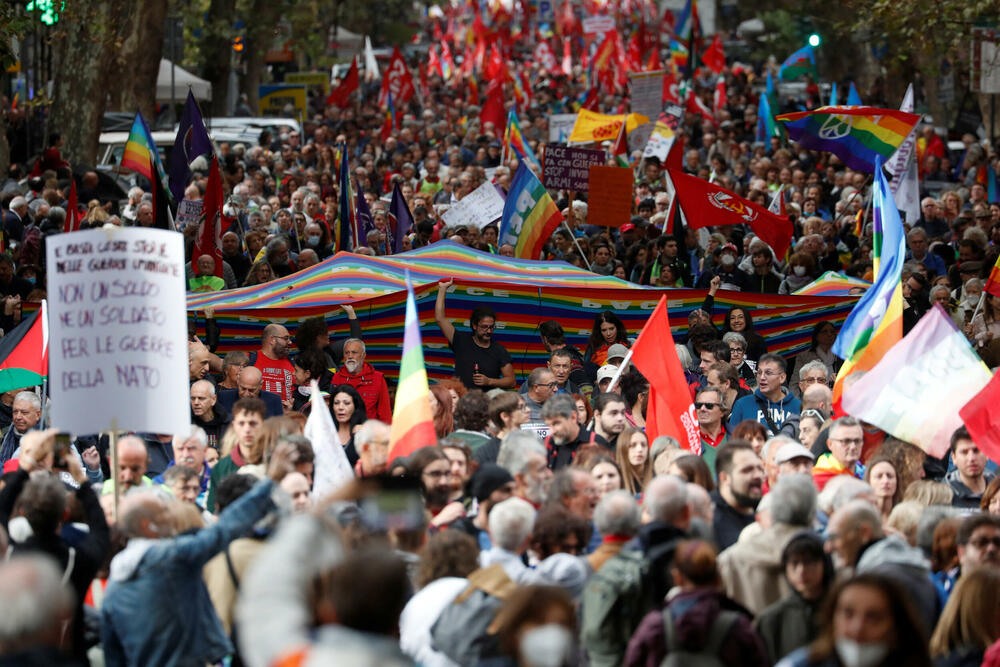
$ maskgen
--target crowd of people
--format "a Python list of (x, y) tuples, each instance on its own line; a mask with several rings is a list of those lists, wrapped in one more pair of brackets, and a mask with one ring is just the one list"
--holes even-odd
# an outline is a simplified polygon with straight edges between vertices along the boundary
[[(625, 359), (636, 337), (612, 310), (599, 313), (581, 350), (555, 319), (538, 323), (548, 362), (517, 378), (494, 311), (485, 303), (460, 327), (447, 317), (447, 280), (439, 284), (434, 318), (454, 355), (454, 377), (435, 382), (428, 393), (437, 441), (390, 461), (394, 381), (366, 360), (365, 332), (348, 304), (349, 338), (332, 341), (325, 318), (265, 326), (254, 350), (219, 352), (213, 331), (189, 344), (191, 428), (174, 433), (124, 433), (115, 442), (115, 467), (107, 434), (66, 438), (42, 419), (46, 396), (34, 386), (0, 394), (0, 601), (0, 664), (202, 665), (206, 664), (567, 665), (743, 664), (750, 665), (1000, 665), (1000, 481), (991, 462), (962, 427), (941, 459), (834, 408), (831, 388), (841, 362), (831, 351), (838, 329), (828, 320), (817, 325), (808, 348), (789, 358), (773, 353), (745, 307), (717, 311), (718, 290), (791, 294), (829, 270), (871, 280), (870, 175), (852, 171), (829, 154), (756, 139), (761, 68), (731, 63), (724, 72), (727, 104), (707, 117), (690, 104), (677, 127), (686, 144), (682, 168), (767, 207), (779, 191), (795, 228), (793, 248), (783, 257), (741, 225), (693, 230), (667, 217), (671, 202), (658, 159), (636, 160), (632, 218), (617, 229), (589, 216), (586, 195), (551, 191), (568, 222), (548, 240), (543, 257), (642, 285), (706, 290), (677, 349), (699, 421), (700, 453), (645, 431), (649, 382)], [(482, 123), (465, 80), (431, 74), (411, 102), (397, 106), (401, 124), (383, 137), (377, 83), (364, 86), (357, 101), (342, 109), (314, 96), (303, 131), (262, 132), (256, 144), (218, 145), (226, 199), (222, 278), (210, 256), (192, 256), (198, 225), (185, 226), (190, 291), (222, 290), (265, 283), (312, 267), (334, 254), (343, 158), (375, 227), (353, 252), (378, 256), (392, 253), (389, 199), (397, 184), (414, 220), (403, 251), (446, 240), (509, 257), (515, 248), (498, 242), (498, 225), (445, 224), (443, 212), (488, 180), (506, 191), (518, 161), (494, 123)], [(1000, 298), (984, 294), (984, 282), (1000, 253), (1000, 202), (991, 202), (980, 174), (998, 159), (989, 144), (968, 133), (955, 154), (930, 125), (920, 129), (916, 158), (924, 187), (920, 219), (905, 221), (908, 254), (903, 273), (906, 331), (936, 303), (945, 308), (989, 366), (1000, 365)], [(63, 230), (72, 175), (59, 156), (60, 137), (53, 133), (39, 163), (15, 162), (0, 189), (5, 253), (0, 255), (0, 329), (10, 332), (22, 319), (21, 304), (45, 298), (45, 238)], [(549, 114), (575, 110), (587, 95), (583, 77), (554, 73), (515, 45), (505, 67), (532, 84), (519, 110), (523, 139), (544, 160)], [(83, 227), (158, 225), (150, 188), (133, 187), (122, 202), (102, 195), (96, 171), (77, 175)], [(355, 479), (331, 492), (315, 492), (319, 444), (303, 436), (316, 380)], [(209, 164), (198, 159), (184, 198), (204, 199)], [(626, 110), (624, 91), (608, 91), (596, 102), (606, 113)], [(691, 83), (710, 110), (716, 78), (705, 73)], [(819, 105), (814, 85), (802, 100), (781, 99), (782, 108)]]

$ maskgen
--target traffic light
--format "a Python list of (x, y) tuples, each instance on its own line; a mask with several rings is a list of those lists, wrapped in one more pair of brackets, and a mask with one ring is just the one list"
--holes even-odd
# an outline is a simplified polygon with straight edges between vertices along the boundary
[(238, 54), (243, 52), (245, 47), (245, 42), (243, 36), (235, 36), (232, 41), (232, 50)]
[(60, 13), (65, 10), (65, 0), (31, 0), (25, 5), (28, 12), (38, 11), (40, 14), (40, 20), (45, 24), (51, 26), (59, 21)]
[(818, 47), (821, 43), (821, 36), (816, 33), (811, 33), (808, 38), (808, 44), (813, 47)]

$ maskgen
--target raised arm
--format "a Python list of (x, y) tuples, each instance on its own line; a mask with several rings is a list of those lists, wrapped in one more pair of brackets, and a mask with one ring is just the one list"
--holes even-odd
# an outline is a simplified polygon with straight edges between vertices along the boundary
[(447, 289), (453, 284), (454, 280), (450, 277), (447, 281), (438, 283), (438, 291), (435, 306), (435, 319), (438, 325), (450, 345), (453, 341), (455, 329), (451, 322), (447, 319), (445, 303)]

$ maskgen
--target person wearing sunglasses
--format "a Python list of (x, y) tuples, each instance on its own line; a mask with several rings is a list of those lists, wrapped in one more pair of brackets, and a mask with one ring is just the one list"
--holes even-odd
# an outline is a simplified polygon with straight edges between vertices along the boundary
[(727, 434), (723, 421), (724, 412), (720, 390), (710, 387), (699, 391), (696, 395), (694, 405), (697, 413), (702, 449), (701, 455), (714, 477), (716, 452), (719, 447), (726, 442)]

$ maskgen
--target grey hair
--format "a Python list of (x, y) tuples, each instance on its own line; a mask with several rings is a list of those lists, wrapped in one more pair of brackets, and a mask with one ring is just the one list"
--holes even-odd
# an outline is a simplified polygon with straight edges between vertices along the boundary
[(15, 394), (14, 402), (21, 401), (30, 403), (35, 410), (40, 410), (42, 406), (41, 398), (33, 391), (22, 391)]
[(813, 360), (803, 365), (799, 370), (799, 381), (803, 380), (808, 372), (815, 370), (822, 370), (828, 383), (829, 380), (829, 370), (824, 362), (817, 360)]
[(850, 502), (865, 494), (874, 494), (873, 488), (867, 483), (861, 480), (845, 475), (843, 475), (846, 479), (837, 486), (834, 491), (831, 504), (833, 511), (836, 511)]
[(650, 450), (649, 461), (654, 461), (662, 453), (671, 449), (680, 449), (680, 444), (678, 440), (671, 436), (662, 435), (655, 438), (650, 445)]
[(674, 475), (660, 475), (653, 478), (644, 490), (643, 505), (650, 520), (672, 523), (687, 506), (688, 495), (686, 485), (686, 480)]
[(597, 505), (594, 514), (594, 523), (600, 535), (613, 535), (634, 536), (639, 530), (641, 523), (641, 514), (640, 509), (632, 494), (623, 490), (617, 490), (606, 494)]
[(916, 538), (917, 546), (923, 550), (926, 556), (930, 557), (933, 547), (933, 537), (937, 527), (943, 520), (950, 518), (957, 518), (963, 516), (960, 508), (942, 505), (931, 505), (924, 508), (917, 527)]
[(537, 367), (531, 371), (527, 381), (530, 387), (534, 387), (539, 385), (542, 378), (546, 373), (552, 373), (547, 367)]
[(811, 525), (816, 515), (817, 501), (817, 491), (811, 475), (803, 473), (781, 476), (767, 497), (772, 497), (771, 516), (775, 522), (807, 527)]
[(682, 367), (686, 369), (690, 367), (692, 363), (691, 354), (685, 345), (679, 344), (675, 344), (675, 349)]
[(576, 416), (576, 406), (574, 400), (567, 394), (563, 393), (554, 395), (547, 400), (543, 406), (541, 416), (543, 420), (558, 417), (570, 418)]
[(932, 287), (929, 292), (929, 296), (932, 298), (934, 297), (935, 293), (943, 290), (950, 300), (951, 291), (946, 285), (939, 284)]
[(529, 458), (533, 455), (546, 456), (546, 450), (539, 440), (529, 432), (521, 430), (514, 430), (503, 438), (497, 459), (497, 464), (506, 469), (512, 475), (522, 474), (527, 466)]
[(193, 424), (187, 433), (182, 432), (174, 435), (172, 441), (172, 446), (180, 445), (189, 440), (194, 439), (198, 441), (202, 448), (206, 448), (208, 444), (208, 437), (206, 431), (202, 428)]
[(191, 388), (193, 388), (197, 385), (208, 385), (209, 396), (216, 396), (216, 390), (215, 385), (211, 382), (207, 380), (198, 380), (191, 385)]
[(982, 290), (984, 285), (982, 279), (978, 278), (972, 278), (965, 282), (964, 286), (966, 290), (971, 287), (976, 288)]
[(362, 349), (362, 353), (366, 353), (366, 346), (364, 342), (359, 338), (353, 338), (353, 337), (345, 340), (343, 344), (345, 348), (348, 343), (356, 343), (360, 344)]
[(867, 525), (871, 527), (873, 536), (880, 536), (883, 534), (882, 527), (882, 519), (877, 509), (869, 502), (864, 500), (856, 499), (850, 501), (837, 511), (837, 514), (841, 514), (846, 517), (851, 527), (855, 528), (861, 525)]
[(829, 428), (828, 437), (832, 437), (835, 429), (842, 427), (861, 427), (860, 421), (851, 416), (844, 416), (833, 421)]
[(23, 207), (29, 205), (25, 197), (18, 195), (11, 200), (9, 204), (9, 209), (12, 210)]
[(726, 332), (722, 337), (722, 342), (728, 345), (735, 342), (742, 346), (745, 351), (747, 347), (747, 342), (745, 337), (741, 334), (734, 331)]
[(780, 445), (791, 443), (801, 444), (795, 439), (787, 435), (779, 434), (767, 440), (764, 445), (761, 451), (761, 459), (765, 462), (769, 460), (769, 455), (772, 447), (777, 446), (780, 450)]
[(56, 629), (72, 610), (74, 602), (73, 592), (63, 581), (63, 570), (51, 556), (36, 553), (30, 553), (0, 564), (0, 597), (4, 602), (5, 613), (0, 614), (0, 645), (11, 654), (30, 647), (40, 634)]
[(379, 429), (383, 429), (388, 433), (389, 429), (388, 425), (381, 421), (376, 419), (369, 419), (363, 423), (355, 434), (354, 439), (358, 450), (366, 444), (374, 440)]
[(494, 506), (490, 512), (488, 520), (489, 532), (494, 544), (508, 551), (515, 551), (519, 550), (533, 531), (535, 519), (535, 511), (531, 504), (522, 499), (514, 497), (503, 501)]

